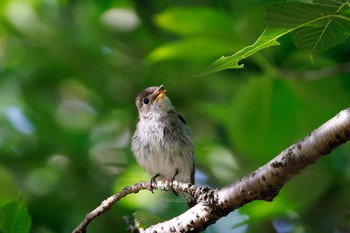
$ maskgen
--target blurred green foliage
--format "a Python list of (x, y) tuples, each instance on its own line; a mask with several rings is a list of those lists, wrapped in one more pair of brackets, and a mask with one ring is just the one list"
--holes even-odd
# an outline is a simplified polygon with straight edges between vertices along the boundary
[[(130, 139), (137, 121), (137, 113), (134, 100), (138, 92), (149, 86), (164, 84), (168, 94), (177, 109), (186, 119), (191, 128), (195, 145), (197, 176), (197, 184), (218, 187), (228, 184), (264, 164), (281, 151), (348, 106), (350, 97), (350, 80), (342, 67), (349, 67), (350, 41), (348, 41), (321, 54), (310, 55), (295, 48), (289, 35), (279, 38), (281, 46), (266, 49), (245, 60), (245, 69), (225, 71), (204, 77), (193, 77), (203, 72), (210, 62), (223, 55), (229, 55), (253, 43), (265, 29), (261, 7), (266, 1), (201, 0), (197, 1), (116, 0), (112, 1), (75, 0), (2, 0), (0, 7), (0, 207), (22, 196), (32, 219), (31, 233), (71, 232), (85, 216), (106, 198), (125, 186), (150, 178), (136, 163), (130, 151)], [(347, 143), (287, 184), (273, 202), (253, 202), (211, 226), (206, 232), (307, 232), (349, 232), (350, 158), (350, 147)], [(127, 232), (122, 217), (138, 210), (146, 210), (164, 219), (177, 215), (186, 209), (186, 205), (176, 201), (172, 193), (142, 191), (137, 195), (131, 195), (117, 203), (110, 212), (100, 217), (88, 227), (90, 232)], [(331, 66), (336, 70), (329, 75), (323, 69)]]

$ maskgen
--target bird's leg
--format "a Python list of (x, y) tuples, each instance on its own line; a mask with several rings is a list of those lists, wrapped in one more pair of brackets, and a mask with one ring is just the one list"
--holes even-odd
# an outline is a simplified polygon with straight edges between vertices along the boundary
[(157, 184), (156, 182), (156, 178), (161, 174), (157, 173), (159, 174), (154, 175), (151, 179), (149, 184), (150, 190), (153, 194), (154, 193), (153, 190), (153, 186), (152, 186), (154, 183)]
[[(171, 187), (170, 185), (171, 188), (173, 185), (173, 181), (174, 181), (176, 176), (177, 176), (179, 172), (177, 168), (176, 171), (172, 178), (169, 180), (170, 182)], [(173, 190), (173, 192), (177, 197), (179, 194), (177, 192)]]
[(174, 186), (173, 185), (173, 181), (174, 181), (176, 176), (177, 176), (179, 172), (177, 168), (176, 171), (172, 178), (167, 180), (169, 181), (168, 182), (170, 183), (170, 187)]

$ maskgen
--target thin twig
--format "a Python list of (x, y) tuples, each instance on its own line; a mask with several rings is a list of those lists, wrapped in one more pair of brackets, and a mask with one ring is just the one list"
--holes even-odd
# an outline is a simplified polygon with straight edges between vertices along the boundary
[(98, 216), (108, 211), (116, 202), (130, 194), (135, 193), (135, 194), (142, 190), (151, 190), (156, 189), (166, 191), (174, 190), (174, 191), (187, 193), (193, 196), (197, 200), (204, 201), (201, 195), (208, 192), (210, 188), (204, 187), (199, 188), (191, 184), (187, 184), (179, 182), (175, 180), (171, 184), (167, 181), (149, 182), (142, 182), (129, 186), (125, 187), (124, 189), (103, 201), (97, 208), (90, 212), (80, 224), (72, 233), (85, 233), (87, 227), (92, 220)]
[(135, 233), (139, 233), (139, 231), (137, 227), (136, 226), (135, 220), (134, 223), (131, 223), (130, 218), (128, 216), (124, 216), (123, 219), (127, 225), (128, 226), (127, 228), (128, 232)]
[(300, 71), (284, 70), (280, 70), (281, 75), (286, 78), (293, 79), (304, 80), (311, 81), (316, 80), (333, 77), (339, 74), (346, 73), (350, 73), (350, 62), (346, 62), (348, 63), (339, 64), (315, 70), (305, 71), (304, 72)]

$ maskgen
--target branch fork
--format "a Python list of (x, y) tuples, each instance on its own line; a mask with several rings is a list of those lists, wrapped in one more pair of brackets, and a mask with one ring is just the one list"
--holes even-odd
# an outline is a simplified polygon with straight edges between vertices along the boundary
[(196, 205), (182, 214), (172, 219), (143, 229), (139, 229), (139, 232), (199, 232), (215, 222), (222, 217), (248, 203), (255, 200), (261, 200), (272, 201), (274, 197), (278, 195), (279, 191), (284, 185), (290, 179), (301, 172), (307, 167), (329, 153), (340, 145), (350, 140), (350, 108), (342, 111), (308, 135), (296, 143), (290, 146), (269, 162), (252, 173), (225, 187), (218, 189), (213, 189), (206, 187), (200, 187), (190, 184), (185, 184), (174, 180), (171, 186), (163, 181), (159, 181), (155, 183), (146, 182), (142, 182), (129, 186), (102, 202), (100, 206), (87, 215), (83, 222), (72, 233), (81, 233), (86, 232), (87, 225), (96, 217), (107, 211), (117, 201), (131, 193), (137, 193), (142, 190), (147, 190), (156, 189), (166, 191), (172, 190), (187, 193), (194, 197), (198, 201)]

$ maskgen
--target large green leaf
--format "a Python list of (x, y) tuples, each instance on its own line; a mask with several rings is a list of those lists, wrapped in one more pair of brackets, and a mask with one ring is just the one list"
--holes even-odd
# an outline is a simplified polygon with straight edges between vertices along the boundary
[(348, 36), (350, 18), (346, 17), (346, 13), (341, 14), (343, 8), (348, 8), (347, 4), (342, 2), (322, 1), (318, 1), (313, 4), (309, 4), (296, 2), (292, 3), (284, 3), (272, 4), (265, 7), (265, 19), (268, 28), (277, 28), (292, 29), (293, 40), (297, 47), (309, 52), (323, 52), (329, 48), (337, 45), (343, 42)]
[(232, 116), (229, 120), (228, 124), (229, 132), (236, 148), (242, 153), (246, 155), (250, 161), (257, 164), (261, 164), (267, 161), (274, 155), (293, 142), (297, 137), (298, 132), (297, 127), (297, 122), (298, 110), (302, 104), (293, 93), (288, 82), (277, 79), (262, 78), (258, 79), (255, 78), (250, 80), (247, 84), (238, 91), (233, 100), (230, 115)]
[(236, 68), (243, 68), (243, 65), (238, 63), (242, 60), (265, 48), (278, 45), (277, 39), (288, 33), (293, 33), (293, 38), (296, 46), (309, 52), (322, 52), (343, 42), (348, 37), (350, 30), (349, 24), (350, 20), (349, 13), (343, 10), (349, 8), (349, 2), (318, 1), (312, 4), (297, 2), (275, 3), (267, 5), (263, 8), (265, 15), (265, 19), (267, 27), (263, 33), (254, 44), (247, 47), (230, 56), (220, 58), (209, 65), (202, 75), (214, 73), (225, 69)]
[(340, 19), (327, 19), (324, 26), (314, 27), (305, 27), (298, 29), (292, 33), (293, 40), (297, 47), (303, 50), (311, 52), (322, 52), (341, 43), (347, 39), (349, 31), (350, 22), (344, 23), (344, 20)]
[(287, 2), (285, 3), (275, 3), (264, 6), (263, 9), (265, 15), (264, 19), (266, 23), (268, 28), (272, 28), (291, 29), (298, 27), (302, 27), (306, 25), (311, 26), (318, 21), (329, 17), (333, 17), (337, 10), (342, 4), (341, 3), (336, 7), (332, 5), (316, 4), (312, 4), (297, 2)]
[[(205, 60), (205, 63), (222, 54), (230, 54), (239, 48), (244, 45), (236, 38), (236, 34), (234, 30), (234, 24), (231, 17), (228, 15), (213, 9), (204, 7), (198, 8), (194, 7), (190, 8), (172, 8), (158, 14), (153, 18), (158, 27), (176, 34), (182, 36), (180, 39), (170, 42), (158, 47), (147, 56), (147, 60), (149, 63), (153, 63), (165, 60)], [(233, 47), (232, 45), (232, 40), (237, 41)]]
[(348, 106), (348, 95), (341, 83), (338, 79), (328, 80), (320, 80), (312, 82), (295, 82), (287, 80), (268, 78), (253, 78), (243, 87), (237, 92), (233, 99), (227, 124), (231, 138), (236, 148), (255, 164), (261, 164), (267, 161), (280, 152), (285, 148), (300, 139), (338, 111)]
[[(166, 60), (173, 60), (177, 59), (192, 60), (198, 61), (204, 59), (208, 59), (207, 61), (212, 58), (220, 55), (227, 52), (230, 47), (232, 51), (240, 46), (242, 46), (241, 43), (236, 43), (235, 46), (231, 46), (231, 40), (223, 38), (212, 37), (194, 36), (189, 36), (176, 41), (167, 43), (158, 47), (154, 50), (147, 56), (147, 60), (149, 63), (153, 63)], [(188, 52), (191, 51), (191, 53)]]
[(26, 207), (22, 200), (12, 202), (1, 207), (0, 210), (0, 232), (7, 233), (25, 233), (29, 232), (31, 225), (31, 219)]

